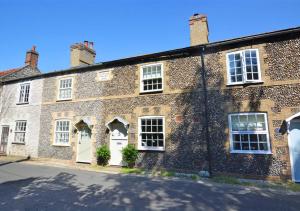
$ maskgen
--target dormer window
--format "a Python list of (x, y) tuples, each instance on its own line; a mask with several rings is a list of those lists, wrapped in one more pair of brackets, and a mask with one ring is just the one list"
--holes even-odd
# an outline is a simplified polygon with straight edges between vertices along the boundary
[(147, 92), (151, 92), (162, 91), (163, 89), (163, 65), (161, 64), (153, 64), (149, 65), (146, 65), (141, 67), (141, 77), (140, 90), (142, 93)]
[(247, 49), (249, 50), (245, 50), (229, 53), (227, 55), (227, 63), (228, 83), (229, 85), (240, 84), (257, 82), (261, 82), (261, 74), (259, 60), (259, 54), (257, 49)]

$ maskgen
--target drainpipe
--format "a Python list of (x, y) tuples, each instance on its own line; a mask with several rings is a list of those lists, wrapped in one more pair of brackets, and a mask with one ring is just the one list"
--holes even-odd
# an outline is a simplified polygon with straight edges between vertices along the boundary
[(207, 90), (205, 65), (204, 58), (205, 50), (205, 46), (201, 46), (200, 48), (201, 62), (201, 69), (202, 83), (203, 89), (204, 107), (204, 113), (205, 120), (204, 124), (205, 130), (205, 135), (207, 150), (207, 156), (208, 166), (209, 176), (212, 177), (212, 169), (211, 160), (210, 141), (209, 126), (208, 107), (208, 101)]

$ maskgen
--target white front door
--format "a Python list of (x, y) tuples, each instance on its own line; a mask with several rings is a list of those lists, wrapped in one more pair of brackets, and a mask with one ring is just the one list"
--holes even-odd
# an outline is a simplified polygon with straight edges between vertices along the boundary
[(112, 123), (111, 127), (110, 142), (110, 146), (111, 158), (109, 164), (112, 165), (116, 165), (123, 166), (124, 164), (122, 161), (122, 149), (128, 145), (128, 138), (127, 129), (124, 127), (123, 123), (117, 122), (116, 123)]
[(300, 120), (299, 118), (290, 121), (289, 130), (289, 147), (291, 164), (292, 174), (293, 180), (296, 182), (300, 182)]
[(85, 129), (80, 130), (78, 136), (79, 136), (78, 139), (77, 158), (77, 162), (80, 162), (91, 163), (92, 157), (92, 150), (91, 137), (91, 133), (89, 129), (87, 128), (83, 128)]

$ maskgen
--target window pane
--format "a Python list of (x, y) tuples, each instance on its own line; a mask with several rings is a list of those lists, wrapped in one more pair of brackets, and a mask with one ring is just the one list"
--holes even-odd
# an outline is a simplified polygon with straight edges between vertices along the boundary
[(251, 57), (256, 57), (256, 52), (257, 51), (253, 50), (251, 52)]
[(265, 134), (259, 134), (259, 142), (267, 142), (267, 135)]
[(240, 68), (241, 66), (241, 61), (237, 60), (239, 61), (235, 61), (235, 64), (236, 68)]
[(237, 68), (236, 70), (236, 74), (242, 74), (242, 69), (241, 68)]
[(247, 80), (252, 80), (253, 78), (251, 73), (248, 73), (247, 76)]
[(251, 150), (258, 150), (258, 143), (252, 143), (251, 141), (250, 146)]
[(235, 76), (231, 76), (231, 82), (236, 82), (236, 77)]
[(243, 80), (243, 79), (242, 75), (238, 75), (236, 79), (237, 82), (242, 82)]
[(248, 137), (250, 136), (247, 134), (241, 134), (241, 141), (244, 142), (248, 142), (249, 141)]
[(240, 135), (238, 134), (234, 134), (233, 137), (233, 141), (238, 142), (240, 141)]
[(240, 60), (240, 54), (238, 53), (234, 55), (236, 57), (233, 59), (237, 60)]
[(239, 129), (242, 131), (248, 130), (247, 129), (247, 116), (246, 115), (243, 115), (239, 116), (240, 121), (240, 125)]
[(259, 149), (264, 151), (268, 151), (268, 147), (267, 143), (260, 143), (259, 145)]
[(249, 150), (249, 143), (242, 143), (242, 150)]
[(250, 57), (250, 51), (245, 51), (245, 57), (248, 58)]
[(231, 118), (232, 130), (234, 131), (238, 131), (239, 129), (239, 119), (237, 115), (232, 115)]
[(234, 142), (234, 150), (241, 150), (241, 144), (238, 142)]
[(257, 134), (250, 134), (250, 142), (258, 142), (258, 139)]
[(228, 57), (230, 62), (234, 61), (234, 54), (230, 54)]

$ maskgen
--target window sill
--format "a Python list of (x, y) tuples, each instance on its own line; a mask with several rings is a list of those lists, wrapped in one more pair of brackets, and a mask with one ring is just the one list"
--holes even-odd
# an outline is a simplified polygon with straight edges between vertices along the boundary
[(266, 155), (270, 155), (273, 153), (270, 151), (256, 151), (240, 150), (236, 150), (234, 151), (230, 151), (231, 154), (251, 154)]
[(244, 86), (257, 85), (262, 84), (265, 82), (263, 81), (255, 81), (251, 82), (247, 82), (235, 83), (230, 84), (232, 83), (227, 83), (226, 85), (227, 87), (238, 86)]
[(157, 90), (153, 91), (140, 91), (140, 95), (153, 94), (163, 93), (163, 90)]
[(12, 144), (19, 145), (25, 145), (25, 143), (16, 142), (12, 142)]
[(22, 103), (16, 103), (16, 105), (25, 105), (29, 104), (29, 102), (26, 102)]
[(72, 145), (68, 144), (52, 144), (52, 146), (59, 147), (70, 147)]
[(143, 147), (139, 147), (138, 150), (139, 151), (152, 151), (163, 152), (166, 150), (162, 147), (152, 148), (148, 147), (150, 148)]
[(72, 99), (60, 99), (56, 100), (56, 102), (61, 102), (72, 101)]

